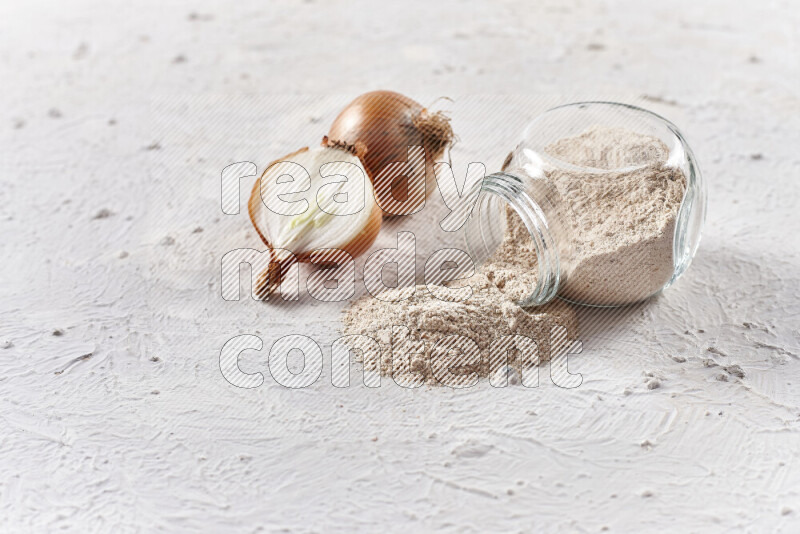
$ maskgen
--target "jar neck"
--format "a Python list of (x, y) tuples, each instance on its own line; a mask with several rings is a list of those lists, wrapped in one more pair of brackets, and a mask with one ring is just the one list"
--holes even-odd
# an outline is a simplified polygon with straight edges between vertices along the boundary
[(502, 227), (505, 205), (510, 206), (517, 214), (527, 229), (534, 246), (537, 262), (538, 274), (536, 286), (531, 288), (529, 296), (517, 303), (522, 306), (537, 306), (547, 303), (556, 296), (562, 281), (557, 235), (553, 229), (554, 223), (558, 226), (562, 222), (554, 220), (557, 216), (547, 192), (547, 184), (543, 181), (533, 180), (522, 172), (513, 170), (508, 172), (498, 172), (485, 177), (482, 182), (479, 197), (465, 228), (466, 240), (470, 255), (476, 263), (480, 264), (488, 260), (503, 239)]

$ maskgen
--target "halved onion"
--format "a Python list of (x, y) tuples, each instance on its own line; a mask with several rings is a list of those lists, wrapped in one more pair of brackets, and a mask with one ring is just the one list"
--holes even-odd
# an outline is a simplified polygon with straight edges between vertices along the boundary
[(318, 265), (335, 265), (349, 256), (354, 258), (366, 251), (376, 238), (381, 226), (382, 213), (376, 202), (371, 181), (363, 164), (351, 146), (334, 146), (325, 139), (322, 146), (313, 149), (303, 148), (270, 164), (254, 186), (248, 204), (250, 219), (258, 234), (270, 251), (271, 259), (269, 271), (261, 275), (260, 284), (268, 285), (268, 293), (273, 292), (289, 267), (296, 262), (310, 262), (312, 251), (320, 249), (339, 249), (341, 254), (329, 253), (315, 260)]

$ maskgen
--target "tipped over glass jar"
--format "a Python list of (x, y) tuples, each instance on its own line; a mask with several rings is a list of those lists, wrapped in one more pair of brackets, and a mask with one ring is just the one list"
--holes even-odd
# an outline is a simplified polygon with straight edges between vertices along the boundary
[[(543, 305), (557, 296), (575, 303), (598, 306), (620, 306), (644, 300), (674, 283), (688, 267), (698, 247), (706, 209), (705, 187), (694, 154), (675, 125), (657, 114), (630, 105), (608, 102), (583, 102), (553, 108), (529, 123), (518, 146), (509, 154), (501, 170), (483, 179), (477, 202), (465, 226), (466, 243), (472, 259), (500, 287), (506, 285), (509, 271), (516, 273), (516, 281), (526, 281), (514, 299), (522, 306)], [(518, 241), (522, 236), (528, 242), (524, 246)]]

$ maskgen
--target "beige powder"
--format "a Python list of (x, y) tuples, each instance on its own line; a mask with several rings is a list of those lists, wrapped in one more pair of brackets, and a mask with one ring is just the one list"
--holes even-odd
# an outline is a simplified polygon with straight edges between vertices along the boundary
[[(564, 350), (577, 335), (577, 319), (571, 307), (562, 301), (556, 301), (542, 307), (525, 310), (508, 300), (486, 276), (479, 273), (469, 279), (472, 296), (463, 302), (451, 302), (435, 298), (424, 285), (417, 286), (412, 298), (395, 302), (387, 302), (368, 295), (358, 300), (345, 310), (343, 320), (345, 334), (360, 334), (376, 340), (380, 345), (381, 357), (379, 362), (375, 359), (364, 360), (365, 369), (379, 369), (383, 375), (393, 376), (397, 382), (421, 383), (468, 383), (476, 377), (486, 377), (505, 366), (505, 350), (489, 351), (493, 341), (507, 335), (522, 335), (534, 340), (537, 345), (537, 357), (543, 361), (549, 358), (552, 350)], [(464, 346), (459, 350), (433, 352), (436, 344), (451, 335), (459, 335), (476, 342)], [(510, 350), (507, 364), (521, 374), (532, 364), (520, 350)], [(400, 290), (393, 289), (381, 295), (385, 300), (402, 296)], [(407, 327), (408, 331), (395, 331), (395, 358), (392, 354), (393, 327)], [(551, 347), (551, 329), (560, 326), (554, 336), (556, 346)], [(448, 368), (452, 374), (447, 379), (441, 378)], [(424, 342), (424, 348), (415, 343), (416, 339)], [(353, 348), (365, 348), (357, 343), (352, 343)]]
[[(686, 178), (681, 170), (666, 165), (670, 149), (659, 139), (620, 128), (592, 127), (579, 135), (561, 139), (545, 147), (546, 154), (567, 164), (545, 171), (545, 179), (557, 190), (559, 207), (568, 235), (556, 235), (562, 267), (559, 295), (577, 302), (599, 305), (624, 305), (645, 299), (659, 290), (670, 280), (674, 270), (673, 239), (677, 215), (686, 187)], [(521, 239), (516, 235), (528, 233), (520, 219), (507, 207), (506, 238), (482, 270), (501, 286), (514, 278), (517, 282), (506, 292), (511, 298), (520, 299), (528, 295), (536, 280), (537, 264), (532, 244), (516, 253), (513, 243)]]
[(670, 279), (674, 270), (673, 239), (677, 215), (686, 187), (686, 178), (680, 169), (666, 166), (669, 148), (659, 139), (620, 128), (593, 127), (578, 136), (562, 139), (544, 148), (548, 154), (560, 160), (583, 168), (549, 171), (546, 176), (557, 188), (564, 202), (571, 210), (571, 260), (566, 268), (566, 280), (558, 293), (574, 301), (604, 305), (622, 305), (642, 300), (661, 289)]
[(505, 210), (505, 225), (504, 238), (492, 255), (482, 266), (480, 270), (508, 300), (515, 301), (522, 300), (530, 295), (538, 280), (538, 266), (535, 246), (526, 227), (520, 218), (510, 206), (506, 205)]

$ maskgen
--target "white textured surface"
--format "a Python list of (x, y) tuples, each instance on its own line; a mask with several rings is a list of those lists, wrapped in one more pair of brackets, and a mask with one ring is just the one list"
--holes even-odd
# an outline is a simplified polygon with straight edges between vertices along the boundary
[[(0, 531), (198, 531), (217, 532), (429, 530), (460, 532), (511, 531), (797, 531), (800, 527), (800, 244), (797, 216), (800, 132), (798, 8), (790, 2), (668, 2), (646, 8), (639, 1), (587, 2), (403, 2), (394, 7), (322, 1), (273, 5), (251, 2), (183, 6), (109, 1), (0, 6), (0, 136), (4, 171), (0, 184)], [(224, 217), (219, 210), (219, 171), (231, 161), (250, 160), (262, 165), (321, 137), (340, 105), (362, 91), (389, 87), (418, 98), (457, 94), (453, 118), (462, 142), (452, 155), (457, 168), (478, 160), (495, 170), (526, 120), (549, 105), (586, 96), (630, 100), (649, 94), (647, 105), (675, 120), (690, 137), (710, 187), (709, 219), (699, 255), (687, 275), (659, 299), (619, 314), (585, 340), (584, 353), (570, 363), (585, 379), (577, 390), (561, 390), (543, 379), (540, 389), (403, 390), (396, 387), (334, 389), (328, 361), (321, 381), (306, 390), (285, 390), (269, 378), (258, 390), (238, 390), (223, 380), (218, 367), (219, 347), (238, 332), (261, 335), (266, 348), (285, 333), (310, 333), (328, 353), (337, 325), (337, 305), (279, 306), (220, 301), (218, 259), (227, 248), (258, 245), (245, 217)], [(266, 354), (249, 354), (242, 366), (266, 371)], [(742, 380), (721, 368), (741, 365)], [(529, 95), (504, 99), (477, 95)], [(380, 241), (391, 244), (391, 226)], [(102, 208), (113, 215), (94, 219)]]

